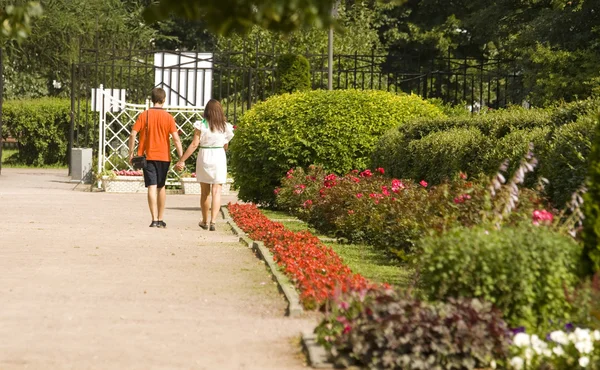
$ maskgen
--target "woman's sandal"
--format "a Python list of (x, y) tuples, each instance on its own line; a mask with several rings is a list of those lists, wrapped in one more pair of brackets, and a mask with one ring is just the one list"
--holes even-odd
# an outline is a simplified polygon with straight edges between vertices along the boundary
[(199, 221), (198, 226), (201, 228), (205, 230), (206, 230), (210, 227), (205, 223), (200, 222)]
[(215, 223), (210, 223), (210, 227), (209, 229), (210, 231), (214, 231), (216, 230), (215, 227)]

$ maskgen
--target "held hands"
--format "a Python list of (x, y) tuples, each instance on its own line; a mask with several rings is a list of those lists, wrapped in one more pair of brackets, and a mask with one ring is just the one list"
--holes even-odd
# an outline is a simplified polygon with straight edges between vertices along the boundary
[(185, 168), (185, 164), (182, 160), (178, 161), (175, 165), (175, 170), (180, 171), (181, 171)]

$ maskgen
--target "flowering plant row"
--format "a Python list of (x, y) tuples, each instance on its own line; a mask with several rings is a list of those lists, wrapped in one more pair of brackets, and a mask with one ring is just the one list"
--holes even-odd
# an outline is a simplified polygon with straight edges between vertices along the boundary
[(143, 176), (143, 171), (141, 170), (114, 170), (113, 172), (115, 176)]
[(345, 292), (353, 290), (361, 290), (373, 286), (370, 282), (359, 274), (353, 274), (336, 253), (330, 248), (321, 243), (319, 239), (307, 231), (299, 232), (293, 232), (287, 229), (280, 223), (271, 221), (253, 204), (233, 204), (229, 203), (228, 208), (234, 222), (254, 240), (262, 241), (265, 245), (274, 254), (274, 259), (295, 284), (300, 292), (300, 297), (304, 306), (308, 308), (316, 308), (322, 305), (338, 291)]

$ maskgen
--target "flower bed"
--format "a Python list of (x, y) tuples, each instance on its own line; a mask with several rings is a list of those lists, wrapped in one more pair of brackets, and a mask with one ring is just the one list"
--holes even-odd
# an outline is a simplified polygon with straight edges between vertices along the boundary
[(102, 187), (106, 192), (129, 193), (143, 193), (147, 192), (144, 182), (143, 171), (123, 170), (118, 171), (113, 171), (110, 175), (102, 176)]
[(253, 239), (262, 241), (273, 254), (275, 260), (296, 286), (300, 292), (300, 298), (305, 308), (316, 308), (321, 306), (330, 298), (341, 292), (366, 289), (373, 285), (369, 281), (359, 274), (353, 274), (349, 268), (345, 266), (339, 256), (330, 248), (321, 243), (319, 239), (308, 232), (293, 232), (286, 229), (281, 223), (273, 222), (263, 215), (254, 204), (233, 204), (229, 203), (228, 207), (230, 214), (237, 225)]

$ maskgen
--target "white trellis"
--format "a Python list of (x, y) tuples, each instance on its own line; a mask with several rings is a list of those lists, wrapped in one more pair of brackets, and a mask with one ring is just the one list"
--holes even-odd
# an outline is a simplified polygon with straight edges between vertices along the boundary
[[(128, 162), (128, 142), (131, 130), (139, 114), (150, 107), (150, 103), (147, 99), (146, 104), (131, 104), (116, 97), (113, 89), (104, 89), (102, 85), (96, 91), (97, 96), (101, 99), (98, 103), (99, 115), (98, 166), (99, 172), (107, 170), (133, 169)], [(174, 116), (180, 137), (183, 141), (194, 134), (193, 123), (199, 119), (203, 112), (203, 107), (185, 106), (187, 107), (165, 106), (165, 110)], [(167, 183), (174, 185), (179, 183), (179, 174), (171, 168), (172, 180)], [(171, 152), (176, 157), (176, 149), (172, 145)]]

